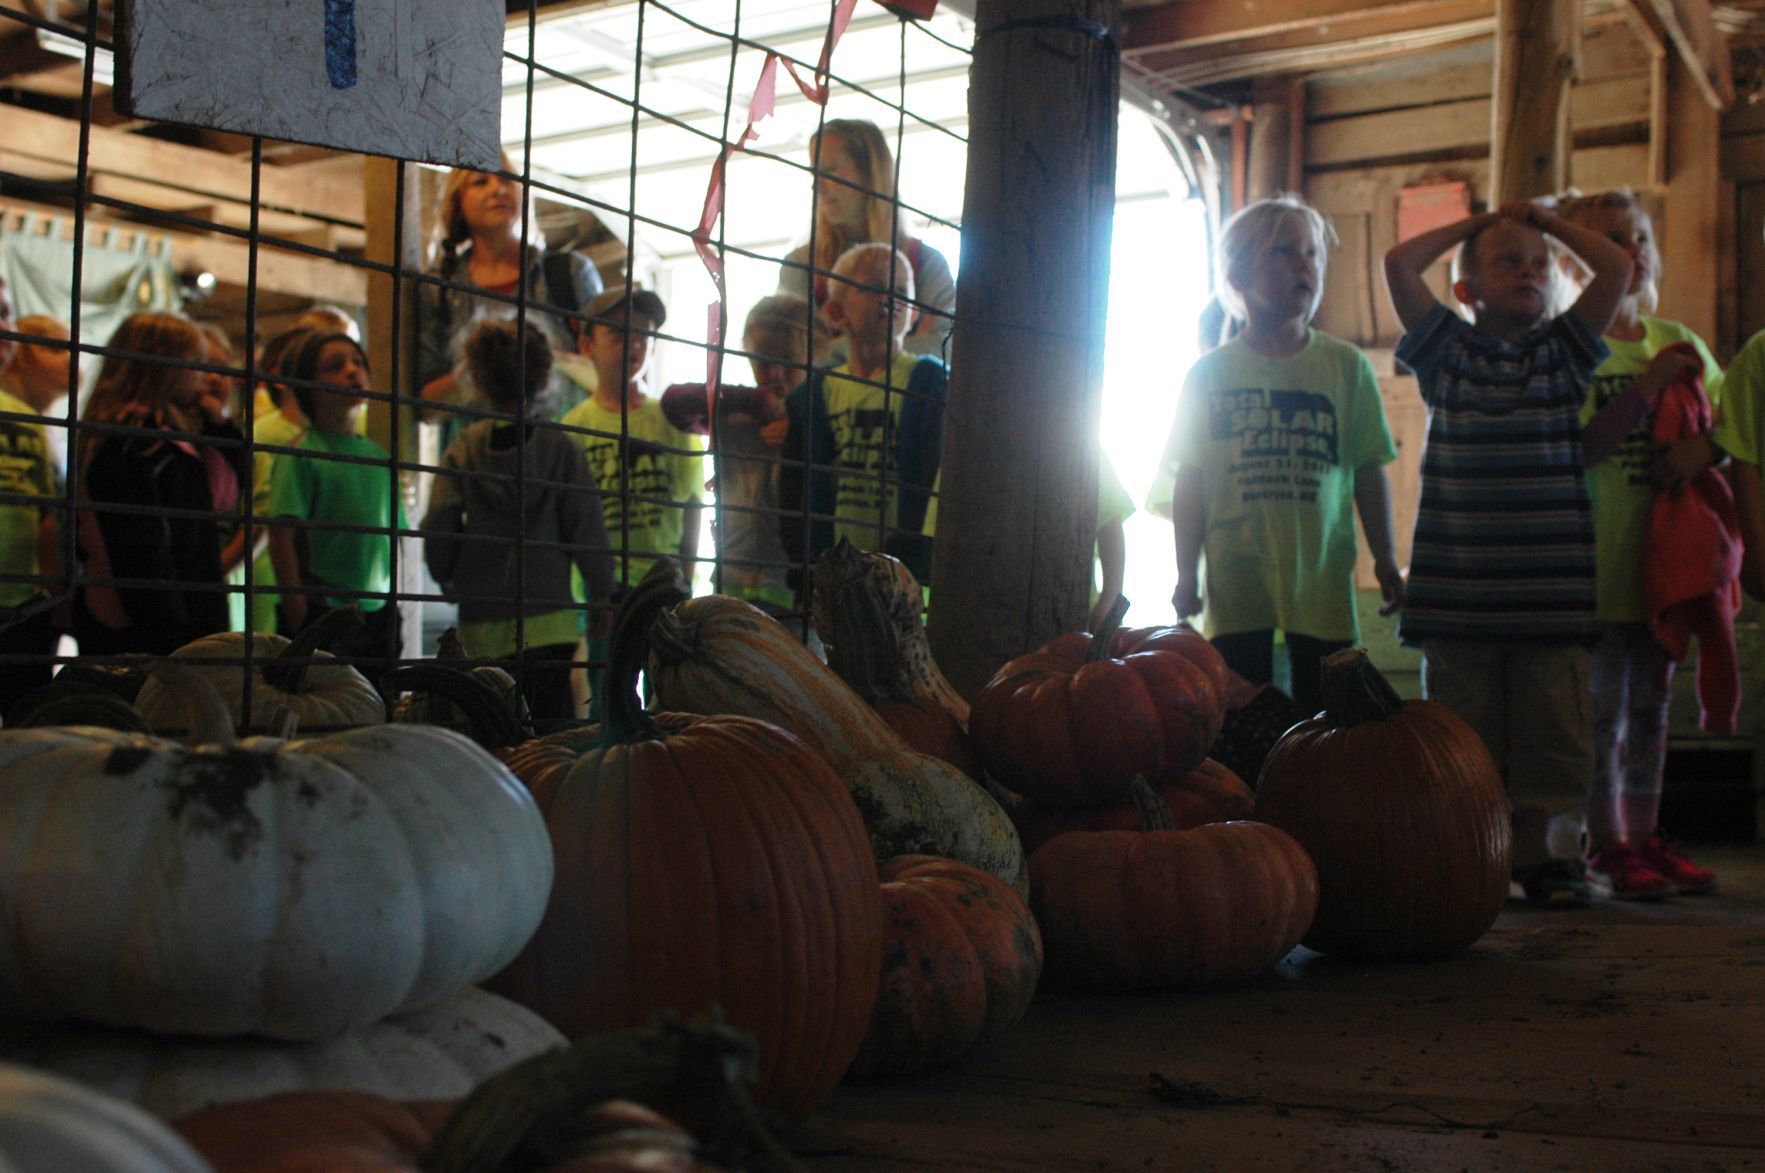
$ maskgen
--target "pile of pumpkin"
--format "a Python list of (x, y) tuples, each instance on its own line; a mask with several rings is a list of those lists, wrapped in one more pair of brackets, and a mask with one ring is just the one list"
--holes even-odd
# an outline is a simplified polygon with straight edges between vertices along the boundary
[[(950, 1062), (1018, 1022), (1043, 973), (1071, 989), (1182, 989), (1247, 977), (1277, 963), (1298, 943), (1357, 958), (1439, 957), (1467, 946), (1490, 926), (1505, 894), (1509, 845), (1501, 783), (1474, 733), (1432, 704), (1399, 701), (1358, 652), (1326, 666), (1327, 712), (1291, 730), (1269, 755), (1256, 793), (1206, 755), (1222, 725), (1230, 680), (1213, 647), (1186, 627), (1070, 635), (1005, 665), (969, 707), (936, 669), (919, 622), (920, 587), (897, 561), (841, 545), (817, 565), (813, 618), (829, 652), (825, 665), (777, 622), (732, 597), (689, 598), (668, 563), (631, 593), (614, 624), (606, 721), (533, 737), (504, 674), (435, 664), (396, 671), (381, 687), (410, 691), (403, 718), (462, 715), (479, 744), (441, 727), (385, 721), (378, 692), (351, 669), (273, 636), (211, 636), (151, 670), (130, 705), (101, 694), (42, 706), (40, 720), (110, 723), (0, 731), (0, 1013), (50, 1022), (27, 1031), (0, 1023), (0, 1053), (61, 1071), (173, 1116), (198, 1105), (309, 1085), (354, 1087), (404, 1100), (453, 1098), (490, 1071), (560, 1043), (714, 1007), (757, 1041), (755, 1097), (788, 1116), (812, 1112), (845, 1076), (912, 1072)], [(359, 1072), (338, 1056), (418, 1015), (503, 1047), (442, 1087), (390, 1080), (385, 1053)], [(143, 1073), (169, 1062), (176, 1094), (143, 1091)], [(640, 671), (657, 697), (653, 712), (638, 701)], [(302, 729), (361, 727), (289, 740)], [(152, 735), (177, 727), (187, 745)]]

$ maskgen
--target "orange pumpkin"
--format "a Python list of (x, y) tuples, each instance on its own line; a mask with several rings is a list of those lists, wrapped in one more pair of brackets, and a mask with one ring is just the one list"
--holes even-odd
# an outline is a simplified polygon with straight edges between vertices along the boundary
[[(632, 592), (616, 623), (609, 665), (609, 704), (601, 738), (566, 763), (523, 749), (507, 759), (539, 803), (551, 835), (557, 874), (542, 925), (519, 958), (487, 985), (549, 1019), (567, 1036), (646, 1023), (660, 1010), (689, 1014), (720, 1004), (731, 1023), (761, 1040), (759, 1099), (791, 1115), (806, 1113), (823, 1101), (846, 1071), (867, 1029), (881, 963), (881, 900), (866, 830), (851, 796), (827, 762), (797, 737), (758, 719), (724, 716), (654, 720), (637, 703), (636, 681), (650, 623), (663, 608), (686, 597), (675, 578), (654, 575)], [(548, 749), (569, 745), (567, 733)]]
[(1190, 988), (1246, 978), (1269, 968), (1287, 954), (1308, 928), (1318, 904), (1318, 875), (1302, 847), (1287, 833), (1262, 823), (1237, 821), (1178, 830), (1169, 827), (1168, 813), (1143, 784), (1134, 787), (1147, 829), (1067, 833), (1045, 843), (1031, 857), (1031, 907), (1044, 936), (1048, 979), (1054, 984), (1103, 991)]
[(1285, 829), (1303, 844), (1316, 862), (1322, 891), (1318, 916), (1303, 943), (1320, 951), (1352, 959), (1379, 960), (1441, 957), (1466, 948), (1488, 930), (1506, 901), (1513, 841), (1502, 778), (1479, 735), (1451, 711), (1430, 701), (1401, 700), (1360, 649), (1349, 649), (1326, 657), (1321, 671), (1325, 711), (1289, 730), (1270, 751), (1258, 786), (1255, 817)]
[(881, 983), (869, 1030), (852, 1069), (852, 1075), (902, 1074), (944, 1066), (1019, 1022), (1033, 996), (1043, 964), (1042, 938), (1026, 903), (1010, 886), (978, 868), (940, 857), (911, 855), (889, 860), (880, 871), (886, 918)]
[(981, 691), (971, 713), (970, 730), (981, 765), (1005, 788), (1044, 805), (1078, 807), (1110, 805), (1126, 801), (1135, 776), (1161, 782), (1179, 780), (1202, 762), (1220, 729), (1225, 702), (1207, 653), (1217, 656), (1209, 646), (1172, 633), (1149, 639), (1122, 655), (1116, 654), (1116, 634), (1127, 603), (1122, 599), (1096, 635), (1068, 634), (1004, 665)]
[[(1168, 809), (1174, 828), (1185, 829), (1210, 823), (1251, 818), (1255, 796), (1237, 774), (1210, 757), (1178, 781), (1152, 787)], [(1104, 807), (1086, 808), (1049, 807), (1020, 798), (1004, 805), (1029, 853), (1054, 836), (1072, 831), (1125, 830), (1140, 828), (1143, 819), (1139, 806), (1132, 800)]]

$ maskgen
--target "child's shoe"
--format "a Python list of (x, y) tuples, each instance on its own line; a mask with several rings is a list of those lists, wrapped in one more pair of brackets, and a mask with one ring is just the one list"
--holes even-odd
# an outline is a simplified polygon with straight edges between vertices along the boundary
[(1679, 894), (1704, 894), (1713, 891), (1718, 883), (1716, 873), (1693, 863), (1683, 852), (1660, 836), (1656, 835), (1649, 838), (1640, 848), (1640, 854), (1650, 867), (1665, 877)]
[(1672, 896), (1676, 890), (1673, 881), (1654, 868), (1635, 843), (1617, 841), (1606, 844), (1588, 856), (1586, 863), (1589, 881), (1600, 894), (1622, 900), (1657, 900)]
[(1553, 859), (1532, 869), (1517, 879), (1528, 903), (1541, 907), (1568, 908), (1585, 906), (1591, 901), (1591, 893), (1581, 865), (1578, 861)]

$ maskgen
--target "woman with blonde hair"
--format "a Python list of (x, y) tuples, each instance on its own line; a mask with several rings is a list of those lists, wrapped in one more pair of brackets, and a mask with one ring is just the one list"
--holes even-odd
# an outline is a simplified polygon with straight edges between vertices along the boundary
[(221, 365), (199, 326), (179, 313), (145, 312), (129, 316), (111, 338), (98, 378), (84, 411), (75, 451), (79, 545), (86, 569), (73, 610), (73, 628), (83, 654), (167, 653), (198, 637), (226, 629), (229, 618), (224, 575), (245, 556), (246, 534), (241, 528), (229, 542), (223, 539), (223, 520), (236, 511), (246, 474), (243, 436), (227, 417), (212, 375), (197, 364)]
[[(813, 239), (786, 255), (777, 291), (812, 298), (819, 311), (828, 299), (828, 276), (838, 258), (856, 244), (880, 243), (898, 248), (912, 267), (918, 315), (904, 345), (909, 353), (942, 355), (952, 324), (956, 289), (948, 262), (939, 251), (907, 233), (899, 221), (893, 156), (883, 132), (871, 121), (853, 119), (829, 119), (809, 142), (815, 177), (815, 210)], [(817, 362), (842, 360), (846, 344), (824, 316), (819, 324), (828, 328), (828, 344), (817, 351)]]
[[(537, 243), (522, 244), (524, 220), (529, 241), (540, 239), (532, 204), (506, 154), (498, 173), (456, 169), (450, 172), (440, 197), (430, 273), (441, 282), (423, 281), (418, 284), (417, 354), (416, 379), (425, 403), (462, 403), (472, 398), (458, 365), (460, 340), (479, 319), (515, 317), (522, 292), (529, 300), (526, 320), (541, 330), (553, 350), (574, 354), (575, 343), (571, 320), (603, 287), (598, 271), (584, 256), (573, 251), (548, 252)], [(428, 408), (424, 418), (453, 419), (453, 415)], [(567, 388), (554, 376), (553, 392), (568, 398)], [(572, 405), (560, 401), (560, 412)]]

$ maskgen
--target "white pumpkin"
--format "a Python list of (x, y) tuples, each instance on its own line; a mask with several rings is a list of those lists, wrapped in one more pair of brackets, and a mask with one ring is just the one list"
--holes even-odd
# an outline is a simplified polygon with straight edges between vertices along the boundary
[[(245, 633), (225, 632), (202, 637), (176, 650), (172, 656), (201, 672), (222, 697), (235, 724), (244, 724), (246, 697), (250, 698), (250, 732), (280, 734), (291, 717), (298, 731), (318, 731), (384, 723), (386, 716), (384, 701), (363, 674), (318, 648), (342, 626), (361, 621), (355, 608), (339, 608), (311, 624), (295, 641), (270, 633), (252, 633), (250, 643), (252, 662), (249, 690), (244, 663), (247, 645)], [(187, 725), (182, 701), (150, 673), (133, 702), (151, 728), (165, 736), (180, 734)], [(209, 660), (228, 662), (205, 666)]]
[(171, 1120), (215, 1104), (297, 1091), (354, 1090), (401, 1100), (459, 1099), (485, 1079), (529, 1057), (568, 1045), (562, 1035), (533, 1012), (483, 990), (469, 987), (425, 1009), (375, 1023), (335, 1040), (294, 1044), (259, 1038), (205, 1039), (166, 1036), (73, 1023), (0, 1022), (0, 1054), (56, 1073)]
[(258, 1034), (293, 1040), (327, 1039), (439, 999), (500, 970), (518, 953), (543, 917), (553, 872), (549, 834), (531, 795), (505, 767), (460, 734), (428, 726), (370, 726), (297, 742), (255, 737), (232, 745), (224, 711), (203, 677), (174, 665), (155, 670), (181, 694), (199, 698), (197, 746), (82, 726), (0, 731), (0, 1013), (33, 1018), (72, 1016), (108, 1024), (199, 1035)]
[(210, 1166), (176, 1133), (137, 1108), (80, 1084), (39, 1071), (0, 1063), (0, 1173), (211, 1173)]

